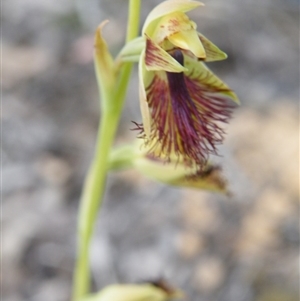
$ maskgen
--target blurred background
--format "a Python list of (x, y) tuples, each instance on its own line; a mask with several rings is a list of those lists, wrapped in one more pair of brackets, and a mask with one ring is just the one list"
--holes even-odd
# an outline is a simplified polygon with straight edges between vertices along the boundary
[[(97, 290), (108, 284), (155, 280), (162, 277), (186, 292), (187, 301), (299, 301), (299, 109), (299, 0), (205, 0), (206, 6), (189, 14), (198, 23), (198, 29), (228, 54), (229, 59), (208, 65), (234, 89), (240, 98), (241, 104), (227, 128), (226, 140), (218, 159), (230, 184), (231, 197), (189, 189), (172, 188), (145, 178), (133, 170), (110, 174), (105, 199), (97, 225), (92, 251), (93, 286)], [(2, 169), (3, 185), (2, 244), (2, 294), (5, 301), (69, 301), (76, 246), (76, 220), (80, 193), (85, 174), (92, 158), (99, 116), (97, 91), (92, 60), (94, 30), (103, 19), (110, 19), (103, 33), (113, 53), (117, 54), (124, 41), (127, 15), (127, 0), (66, 0), (60, 1), (42, 0), (2, 0), (2, 7)], [(131, 132), (132, 120), (140, 121), (137, 87), (137, 73), (135, 69), (129, 89), (116, 144), (129, 142), (135, 139), (135, 133)], [(162, 1), (143, 0), (142, 22), (153, 7)]]

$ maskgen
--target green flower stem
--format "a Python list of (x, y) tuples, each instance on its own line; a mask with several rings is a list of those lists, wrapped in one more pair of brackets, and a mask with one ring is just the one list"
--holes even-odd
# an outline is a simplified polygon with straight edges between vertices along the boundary
[(141, 0), (130, 0), (129, 5), (128, 21), (127, 30), (126, 42), (128, 42), (132, 40), (138, 36), (139, 29), (140, 15)]
[(73, 300), (78, 300), (89, 292), (90, 284), (90, 276), (89, 253), (91, 240), (98, 211), (102, 201), (105, 186), (107, 170), (107, 160), (118, 123), (118, 118), (117, 114), (103, 114), (99, 127), (96, 151), (95, 156), (85, 181), (79, 212), (78, 243), (78, 255), (74, 277)]
[[(90, 289), (90, 273), (89, 254), (91, 241), (98, 212), (100, 206), (103, 198), (105, 187), (108, 165), (109, 156), (111, 148), (115, 135), (123, 107), (124, 100), (127, 90), (128, 83), (130, 78), (132, 67), (132, 63), (125, 63), (122, 67), (119, 78), (114, 91), (111, 95), (105, 94), (108, 99), (101, 99), (105, 103), (113, 103), (114, 105), (102, 111), (101, 120), (99, 126), (95, 156), (85, 181), (79, 210), (78, 235), (78, 249), (77, 260), (74, 273), (73, 300), (78, 301), (89, 293)], [(138, 34), (139, 26), (140, 4), (140, 0), (130, 0), (129, 5), (129, 17), (126, 42), (135, 38)]]

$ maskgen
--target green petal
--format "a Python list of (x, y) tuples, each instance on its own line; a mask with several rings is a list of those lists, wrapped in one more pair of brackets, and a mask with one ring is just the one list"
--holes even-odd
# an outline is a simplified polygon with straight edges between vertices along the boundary
[(157, 25), (152, 23), (156, 20), (168, 14), (179, 11), (182, 12), (186, 12), (196, 8), (200, 6), (203, 6), (204, 4), (200, 2), (187, 0), (169, 0), (161, 3), (154, 8), (149, 14), (144, 24), (142, 31), (144, 33), (151, 35), (153, 29)]
[(174, 72), (178, 73), (188, 70), (184, 67), (178, 62), (169, 54), (157, 44), (153, 41), (150, 38), (146, 37), (146, 46), (145, 61), (146, 69), (150, 71), (157, 71), (161, 70), (170, 72)]
[(201, 42), (205, 50), (206, 56), (205, 61), (207, 62), (223, 60), (227, 58), (227, 54), (225, 53), (221, 50), (213, 43), (203, 35), (202, 34), (198, 32), (198, 35)]
[(138, 62), (140, 57), (140, 55), (145, 47), (146, 43), (144, 38), (140, 36), (132, 40), (125, 45), (120, 52), (118, 56), (118, 60), (119, 59), (123, 62)]

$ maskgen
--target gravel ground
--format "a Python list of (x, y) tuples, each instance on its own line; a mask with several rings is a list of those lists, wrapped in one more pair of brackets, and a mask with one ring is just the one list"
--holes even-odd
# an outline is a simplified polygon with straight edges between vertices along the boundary
[[(172, 188), (145, 178), (133, 170), (110, 174), (105, 199), (98, 221), (91, 254), (94, 286), (97, 290), (110, 283), (136, 282), (163, 277), (186, 292), (188, 301), (299, 301), (299, 106), (299, 0), (227, 0), (205, 0), (206, 6), (190, 14), (197, 23), (199, 29), (229, 55), (228, 61), (209, 64), (238, 94), (242, 103), (227, 128), (228, 134), (219, 159), (229, 182), (232, 193), (230, 197), (189, 189)], [(122, 45), (125, 30), (127, 1), (89, 0), (70, 1), (4, 0), (2, 4), (2, 178), (2, 236), (2, 295), (5, 301), (69, 301), (76, 246), (76, 219), (82, 183), (93, 154), (98, 118), (98, 99), (92, 60), (93, 31), (103, 19), (111, 20), (103, 32), (114, 54)], [(130, 142), (135, 137), (131, 130), (131, 120), (141, 120), (136, 90), (137, 76), (136, 69), (129, 90), (116, 143)], [(161, 1), (143, 1), (143, 20), (152, 7)]]

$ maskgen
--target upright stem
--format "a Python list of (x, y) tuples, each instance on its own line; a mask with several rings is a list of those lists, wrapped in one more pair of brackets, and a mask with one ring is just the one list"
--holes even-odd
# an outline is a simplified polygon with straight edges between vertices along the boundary
[[(103, 111), (99, 125), (95, 155), (84, 184), (79, 210), (78, 223), (78, 249), (77, 260), (74, 273), (73, 294), (73, 301), (79, 300), (90, 292), (90, 275), (89, 254), (92, 236), (93, 235), (95, 223), (100, 205), (101, 205), (104, 193), (108, 166), (109, 155), (121, 114), (132, 67), (132, 63), (127, 63), (123, 65), (117, 84), (115, 88), (115, 92), (108, 96), (111, 99), (101, 100), (107, 102), (114, 103), (114, 105)], [(139, 28), (140, 0), (130, 0), (129, 5), (129, 16), (126, 41), (129, 41), (137, 36)]]

